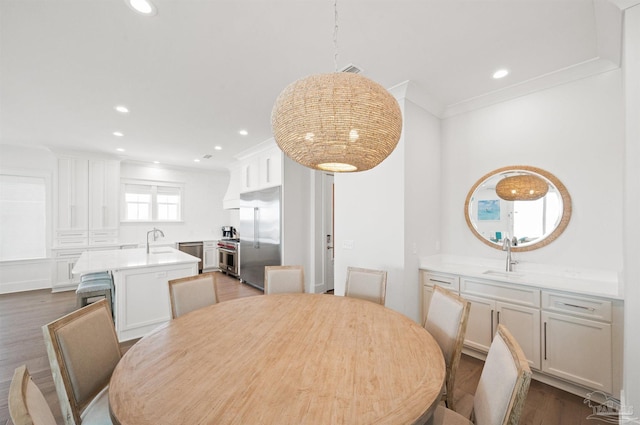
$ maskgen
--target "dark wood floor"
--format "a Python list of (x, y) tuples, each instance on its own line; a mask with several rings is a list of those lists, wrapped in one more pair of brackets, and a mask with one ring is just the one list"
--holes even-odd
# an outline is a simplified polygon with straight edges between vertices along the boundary
[[(14, 369), (22, 364), (26, 364), (35, 382), (43, 392), (59, 424), (63, 424), (47, 357), (41, 329), (43, 325), (68, 313), (75, 309), (75, 295), (73, 291), (53, 294), (48, 290), (41, 290), (12, 294), (0, 295), (0, 424), (10, 423), (7, 401), (9, 387)], [(526, 405), (520, 423), (524, 425), (598, 425), (598, 421), (586, 420), (591, 411), (583, 402), (583, 399), (533, 380), (528, 396)], [(463, 355), (457, 377), (457, 394), (474, 394), (483, 366), (482, 361)], [(220, 274), (218, 281), (218, 294), (220, 301), (263, 294), (262, 292), (225, 275)], [(131, 346), (133, 342), (121, 344), (124, 351)]]

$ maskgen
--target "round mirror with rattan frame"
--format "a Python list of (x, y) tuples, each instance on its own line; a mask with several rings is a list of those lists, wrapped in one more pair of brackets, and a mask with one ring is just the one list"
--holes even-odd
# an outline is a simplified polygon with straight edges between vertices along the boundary
[[(510, 249), (514, 252), (522, 252), (529, 251), (541, 248), (552, 242), (561, 235), (566, 228), (570, 220), (572, 209), (571, 202), (571, 198), (568, 191), (559, 179), (552, 174), (542, 169), (530, 166), (517, 165), (497, 169), (481, 177), (471, 188), (466, 198), (464, 208), (464, 213), (465, 219), (469, 228), (476, 237), (485, 244), (495, 249), (502, 250), (502, 243), (491, 239), (479, 232), (470, 214), (470, 205), (474, 200), (474, 196), (478, 188), (482, 186), (491, 179), (501, 175), (507, 175), (511, 173), (530, 174), (543, 178), (549, 183), (550, 187), (554, 187), (561, 198), (562, 202), (562, 211), (558, 221), (554, 229), (549, 233), (544, 236), (537, 239), (531, 243), (526, 243), (521, 246), (514, 246)], [(502, 202), (511, 202), (502, 200)]]

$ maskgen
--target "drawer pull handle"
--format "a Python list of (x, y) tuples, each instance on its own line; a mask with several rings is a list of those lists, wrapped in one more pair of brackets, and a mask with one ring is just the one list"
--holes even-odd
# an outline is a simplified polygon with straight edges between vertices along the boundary
[(596, 309), (592, 307), (588, 307), (574, 304), (556, 301), (556, 304), (569, 307), (577, 308), (585, 310), (592, 312), (594, 312), (597, 310)]
[(547, 360), (547, 322), (544, 322), (544, 360)]
[(440, 280), (430, 278), (429, 280), (433, 282), (435, 282), (447, 285), (451, 285), (451, 282)]

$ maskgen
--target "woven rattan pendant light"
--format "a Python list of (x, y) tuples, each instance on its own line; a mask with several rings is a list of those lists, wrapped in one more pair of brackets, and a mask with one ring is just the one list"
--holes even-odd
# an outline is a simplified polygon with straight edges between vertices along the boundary
[(549, 186), (545, 180), (532, 174), (521, 174), (523, 175), (518, 175), (506, 177), (498, 182), (496, 186), (496, 192), (499, 197), (508, 201), (515, 201), (536, 200), (542, 198), (548, 192)]
[[(385, 88), (370, 79), (354, 73), (335, 72), (308, 76), (296, 81), (285, 88), (278, 97), (273, 108), (271, 119), (274, 137), (281, 150), (293, 160), (309, 168), (337, 172), (352, 172), (369, 170), (383, 161), (396, 147), (402, 131), (402, 115), (397, 101)], [(336, 65), (337, 61), (337, 3), (334, 3), (336, 15), (336, 26), (334, 32), (334, 42), (336, 46)]]

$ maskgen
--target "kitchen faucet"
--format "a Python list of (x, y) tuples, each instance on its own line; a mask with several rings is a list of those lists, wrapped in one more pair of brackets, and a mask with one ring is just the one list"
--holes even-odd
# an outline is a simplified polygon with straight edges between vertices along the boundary
[(517, 264), (518, 262), (517, 261), (512, 259), (512, 254), (511, 247), (512, 249), (512, 244), (514, 245), (518, 242), (514, 236), (513, 241), (508, 237), (505, 237), (503, 241), (503, 245), (502, 250), (507, 252), (506, 265), (506, 271), (509, 272), (513, 271), (513, 265)]
[(164, 237), (165, 236), (162, 230), (158, 229), (154, 227), (152, 230), (147, 232), (146, 247), (146, 252), (148, 255), (150, 251), (149, 246), (149, 234), (153, 233), (153, 240), (155, 241), (158, 236)]

